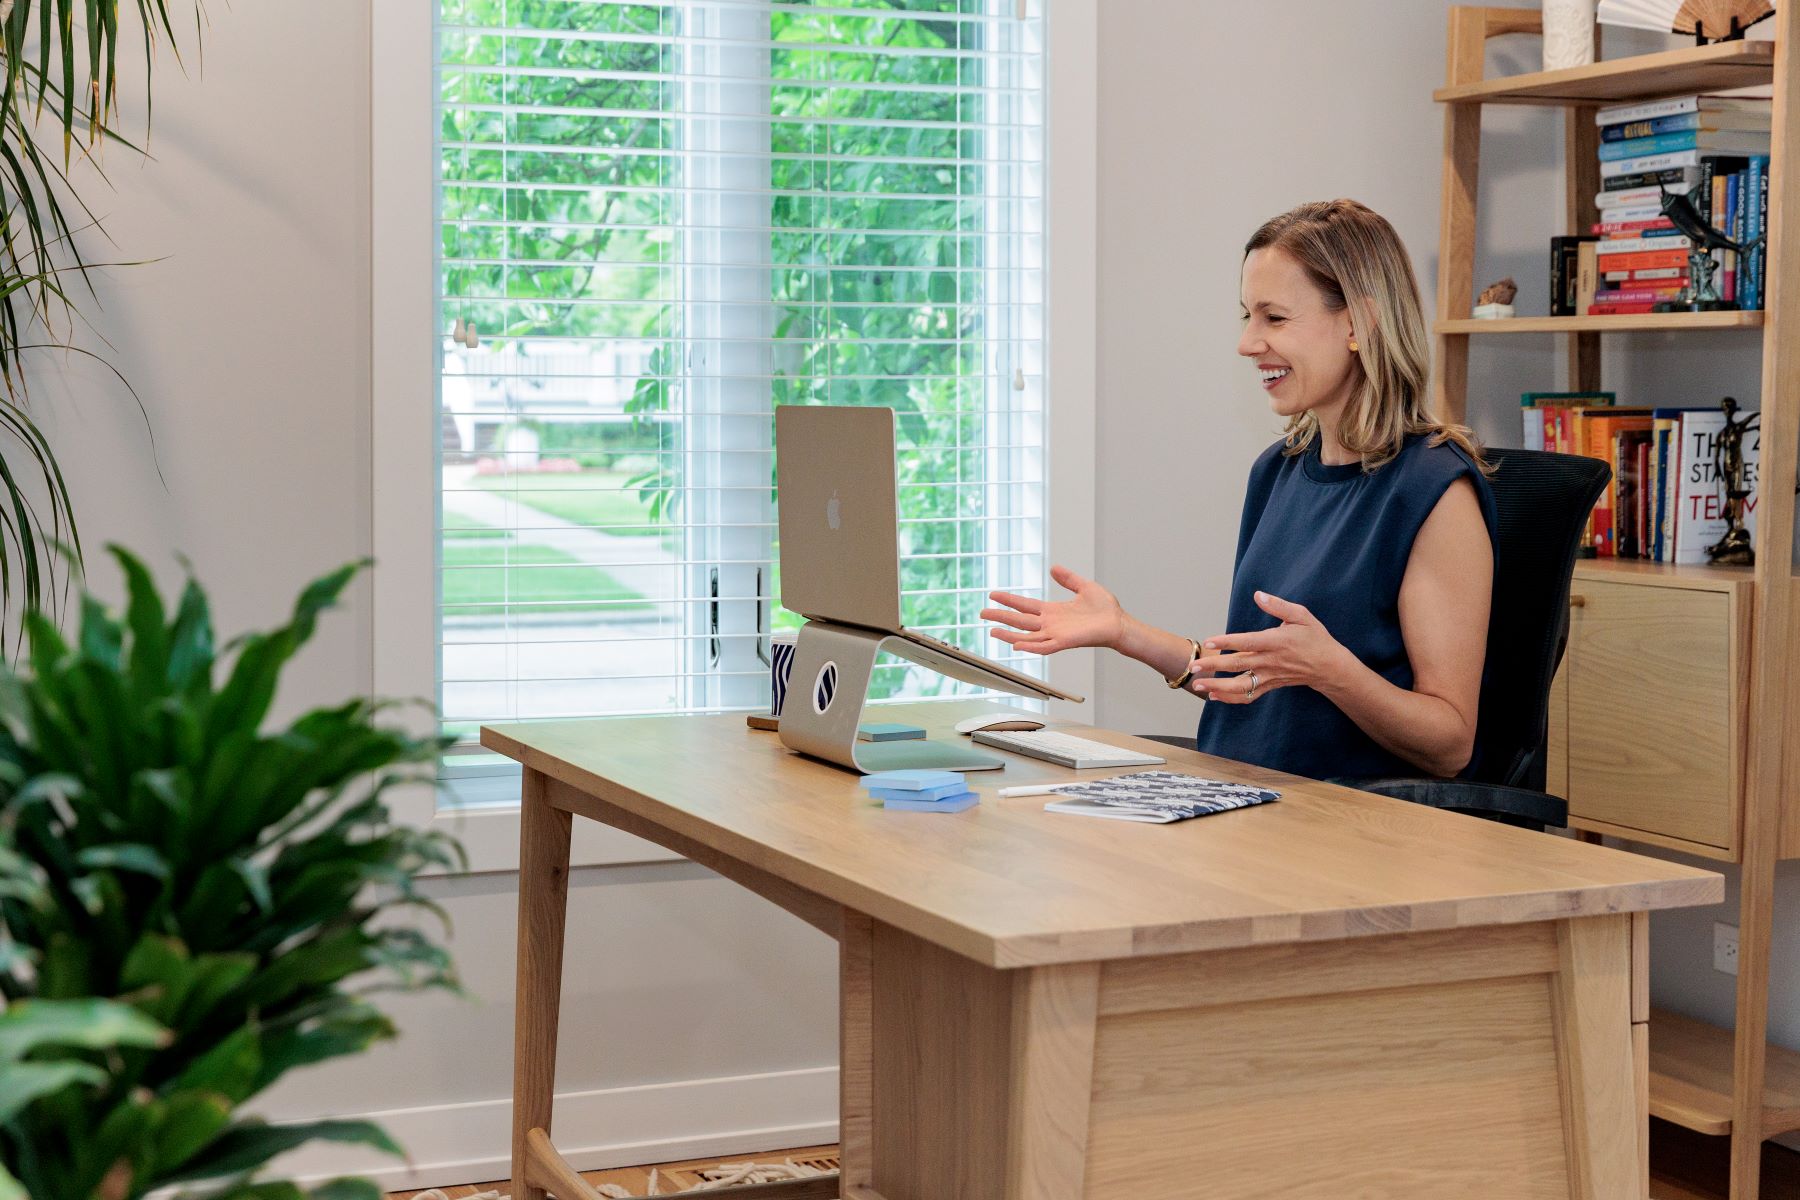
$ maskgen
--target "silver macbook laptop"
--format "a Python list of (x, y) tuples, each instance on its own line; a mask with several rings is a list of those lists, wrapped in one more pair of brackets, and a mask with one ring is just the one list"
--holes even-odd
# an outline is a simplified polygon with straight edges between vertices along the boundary
[(889, 633), (907, 641), (906, 658), (963, 681), (1020, 694), (1080, 702), (1081, 698), (943, 641), (904, 627), (901, 620), (894, 410), (886, 408), (785, 405), (776, 408), (777, 471), (782, 605), (801, 616)]

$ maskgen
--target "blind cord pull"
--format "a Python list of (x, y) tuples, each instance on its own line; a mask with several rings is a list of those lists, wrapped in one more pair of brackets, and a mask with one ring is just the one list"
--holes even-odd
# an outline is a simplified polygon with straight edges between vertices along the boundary
[(716, 667), (719, 662), (721, 651), (719, 635), (719, 600), (720, 592), (718, 567), (713, 567), (710, 572), (709, 634), (710, 666)]
[(757, 659), (765, 666), (771, 666), (771, 661), (765, 649), (765, 602), (763, 586), (763, 570), (759, 566), (755, 575), (756, 617), (756, 638), (755, 643)]

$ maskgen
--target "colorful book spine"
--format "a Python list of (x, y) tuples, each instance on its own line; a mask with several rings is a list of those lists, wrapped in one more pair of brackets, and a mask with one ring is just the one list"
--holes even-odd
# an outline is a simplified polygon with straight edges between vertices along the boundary
[(1611, 289), (1598, 293), (1596, 304), (1621, 305), (1656, 302), (1666, 300), (1681, 290), (1680, 286), (1662, 288), (1634, 287)]
[(1614, 475), (1595, 507), (1591, 529), (1592, 545), (1597, 557), (1616, 557), (1619, 472), (1615, 457), (1615, 443), (1621, 433), (1631, 430), (1647, 430), (1652, 426), (1649, 410), (1640, 409), (1591, 415), (1584, 423), (1584, 448), (1578, 452), (1605, 462), (1614, 467)]
[(1625, 220), (1610, 220), (1596, 222), (1590, 226), (1590, 232), (1606, 236), (1626, 235), (1631, 236), (1651, 236), (1663, 232), (1673, 233), (1677, 230), (1672, 221), (1665, 217), (1658, 216), (1649, 218), (1636, 218)]
[(1603, 143), (1598, 150), (1601, 162), (1639, 159), (1684, 151), (1759, 152), (1770, 144), (1768, 133), (1752, 130), (1736, 131), (1689, 131)]
[(1600, 289), (1598, 257), (1595, 242), (1583, 242), (1577, 248), (1577, 265), (1575, 311), (1577, 315), (1585, 315), (1593, 304)]
[(1603, 142), (1599, 149), (1599, 157), (1602, 162), (1647, 157), (1679, 151), (1694, 150), (1699, 146), (1698, 132), (1686, 131), (1653, 136)]
[(1663, 267), (1658, 268), (1604, 272), (1602, 278), (1608, 282), (1666, 282), (1679, 286), (1684, 283), (1687, 273), (1683, 267)]
[(1699, 175), (1697, 165), (1681, 168), (1614, 175), (1603, 178), (1599, 195), (1604, 197), (1611, 193), (1619, 191), (1633, 192), (1652, 187), (1683, 191), (1689, 190), (1698, 183)]
[(1609, 215), (1612, 211), (1622, 209), (1651, 209), (1659, 212), (1664, 189), (1658, 187), (1642, 187), (1599, 193), (1595, 196), (1595, 201), (1603, 216)]
[[(1751, 199), (1747, 206), (1745, 231), (1747, 241), (1762, 238), (1766, 234), (1768, 207), (1769, 157), (1759, 155), (1750, 157), (1746, 170), (1746, 189)], [(1766, 244), (1755, 247), (1747, 253), (1746, 273), (1748, 284), (1748, 295), (1741, 303), (1742, 308), (1757, 309), (1764, 307), (1764, 275), (1766, 260)]]
[(1612, 254), (1602, 259), (1603, 269), (1609, 271), (1633, 271), (1643, 269), (1682, 267), (1687, 266), (1687, 255), (1684, 250)]
[(1673, 424), (1669, 436), (1668, 466), (1664, 486), (1667, 493), (1665, 541), (1662, 562), (1676, 562), (1676, 550), (1680, 519), (1680, 481), (1683, 468), (1682, 447), (1681, 413), (1677, 410), (1672, 417)]
[(1651, 508), (1650, 516), (1651, 534), (1647, 557), (1654, 561), (1664, 561), (1668, 490), (1668, 448), (1673, 426), (1672, 420), (1653, 414), (1653, 443), (1650, 486)]
[(1601, 161), (1599, 171), (1602, 179), (1630, 175), (1645, 174), (1699, 166), (1701, 155), (1700, 151), (1692, 149), (1639, 157)]
[(1581, 245), (1598, 240), (1592, 235), (1553, 236), (1550, 248), (1550, 316), (1569, 316), (1578, 314), (1577, 299), (1578, 269)]
[(1655, 252), (1686, 251), (1692, 244), (1691, 239), (1678, 234), (1673, 236), (1629, 236), (1603, 239), (1598, 243), (1597, 252), (1603, 257), (1641, 252)]
[(1598, 126), (1621, 125), (1684, 114), (1699, 112), (1699, 95), (1691, 95), (1646, 102), (1602, 107), (1595, 112), (1595, 122)]
[(1667, 215), (1663, 210), (1660, 200), (1646, 203), (1637, 203), (1626, 205), (1610, 205), (1602, 207), (1597, 215), (1600, 220), (1606, 222), (1614, 222), (1667, 219)]
[(1686, 132), (1746, 134), (1770, 132), (1773, 112), (1766, 107), (1760, 111), (1738, 110), (1717, 110), (1705, 113), (1692, 112), (1601, 126), (1602, 142), (1613, 142)]
[(1655, 496), (1657, 529), (1654, 536), (1653, 557), (1660, 562), (1675, 562), (1677, 534), (1681, 504), (1682, 444), (1682, 422), (1690, 413), (1706, 411), (1671, 407), (1652, 410), (1652, 418), (1657, 440), (1656, 448), (1657, 458)]
[(1699, 129), (1702, 121), (1698, 112), (1690, 112), (1603, 126), (1601, 130), (1602, 141), (1612, 142)]
[(1566, 434), (1569, 414), (1586, 409), (1611, 407), (1616, 399), (1615, 392), (1529, 392), (1521, 394), (1522, 430), (1522, 446), (1526, 449), (1569, 452)]
[(1638, 558), (1649, 558), (1651, 498), (1654, 493), (1650, 490), (1651, 478), (1650, 465), (1654, 432), (1652, 428), (1642, 432), (1634, 442), (1635, 452), (1636, 491), (1633, 504), (1634, 543), (1631, 554)]
[[(1723, 215), (1717, 223), (1719, 228), (1735, 240), (1736, 234), (1738, 184), (1739, 174), (1735, 172), (1730, 175), (1714, 179), (1715, 211)], [(1721, 266), (1718, 278), (1719, 294), (1723, 300), (1735, 300), (1736, 258), (1731, 250), (1714, 251), (1714, 256)]]
[(1595, 111), (1595, 123), (1601, 127), (1645, 121), (1682, 114), (1716, 112), (1731, 112), (1766, 113), (1771, 111), (1771, 101), (1754, 97), (1703, 96), (1696, 94), (1656, 100), (1603, 107)]

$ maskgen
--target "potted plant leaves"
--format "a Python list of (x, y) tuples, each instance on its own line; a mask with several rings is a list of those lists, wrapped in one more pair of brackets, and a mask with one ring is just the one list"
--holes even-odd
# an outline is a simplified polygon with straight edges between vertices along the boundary
[(191, 578), (170, 613), (143, 563), (114, 546), (129, 596), (122, 616), (83, 594), (77, 635), (67, 640), (41, 612), (26, 615), (26, 659), (0, 673), (0, 1200), (131, 1200), (159, 1187), (235, 1200), (374, 1200), (380, 1193), (368, 1180), (339, 1180), (311, 1190), (256, 1174), (273, 1156), (318, 1137), (396, 1149), (379, 1128), (356, 1120), (273, 1125), (237, 1110), (289, 1070), (358, 1052), (395, 1031), (369, 997), (374, 990), (455, 987), (447, 952), (398, 909), (434, 907), (417, 886), (420, 872), (461, 862), (455, 841), (392, 821), (384, 791), (429, 769), (444, 743), (383, 725), (386, 706), (363, 697), (311, 710), (282, 727), (266, 729), (281, 672), (358, 570), (349, 565), (307, 586), (287, 623), (217, 649), (206, 595)]

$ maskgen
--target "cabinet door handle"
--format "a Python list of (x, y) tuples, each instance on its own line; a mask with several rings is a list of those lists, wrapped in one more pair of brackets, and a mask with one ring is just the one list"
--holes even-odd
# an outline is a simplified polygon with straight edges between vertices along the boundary
[(1571, 593), (1568, 600), (1570, 608), (1580, 608), (1585, 607), (1587, 600), (1584, 595), (1576, 593)]

